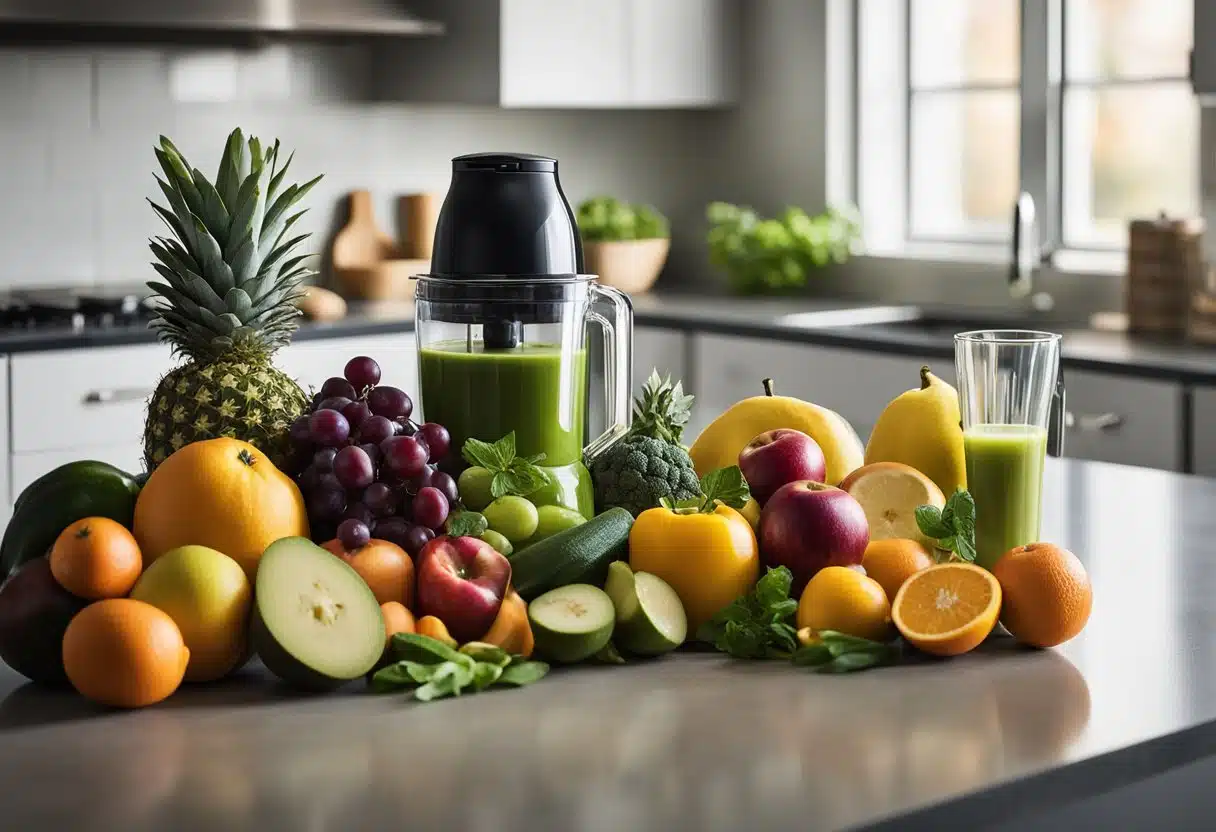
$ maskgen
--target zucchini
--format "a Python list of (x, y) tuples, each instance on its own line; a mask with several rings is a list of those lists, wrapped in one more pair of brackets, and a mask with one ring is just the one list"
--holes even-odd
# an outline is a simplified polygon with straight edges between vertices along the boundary
[(27, 561), (45, 555), (64, 528), (81, 518), (95, 516), (108, 517), (130, 529), (132, 524), (135, 504), (140, 488), (139, 482), (131, 475), (107, 463), (88, 460), (68, 463), (43, 476), (26, 488), (16, 500), (13, 513), (0, 542), (0, 578), (6, 577)]
[(509, 559), (512, 567), (512, 585), (523, 599), (531, 600), (555, 588), (577, 583), (588, 583), (599, 586), (605, 582), (609, 563), (627, 558), (627, 545), (633, 518), (629, 511), (620, 507), (610, 509), (583, 524), (564, 530), (515, 552)]

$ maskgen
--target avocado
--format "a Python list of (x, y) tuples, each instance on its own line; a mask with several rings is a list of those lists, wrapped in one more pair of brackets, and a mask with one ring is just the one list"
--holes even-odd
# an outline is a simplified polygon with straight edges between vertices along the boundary
[(303, 537), (286, 537), (275, 542), (264, 552), (256, 574), (251, 640), (265, 667), (287, 684), (306, 690), (329, 690), (365, 675), (380, 659), (385, 643), (385, 626), (378, 602), (364, 579), (342, 560)]
[(47, 684), (67, 684), (67, 679), (62, 660), (62, 641), (69, 622), (88, 602), (69, 593), (54, 580), (47, 556), (42, 556), (26, 562), (0, 588), (0, 658), (17, 672), (36, 682)]

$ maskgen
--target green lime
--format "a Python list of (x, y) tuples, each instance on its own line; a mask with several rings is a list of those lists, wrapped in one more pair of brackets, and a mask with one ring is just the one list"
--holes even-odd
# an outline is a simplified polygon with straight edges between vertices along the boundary
[(458, 479), (457, 485), (460, 498), (465, 507), (474, 511), (481, 511), (487, 507), (493, 499), (491, 488), (493, 473), (489, 469), (479, 466), (472, 466), (461, 473)]
[(498, 532), (491, 529), (489, 529), (480, 535), (481, 540), (488, 543), (496, 550), (503, 555), (508, 557), (513, 553), (514, 549), (513, 545), (505, 536)]
[(535, 533), (538, 523), (538, 512), (536, 507), (524, 497), (508, 495), (496, 499), (485, 507), (483, 513), (491, 529), (501, 534), (514, 544), (525, 541)]

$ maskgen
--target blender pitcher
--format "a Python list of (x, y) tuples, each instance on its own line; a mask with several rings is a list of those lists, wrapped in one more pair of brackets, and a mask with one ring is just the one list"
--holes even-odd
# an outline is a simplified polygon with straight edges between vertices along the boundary
[[(573, 213), (559, 185), (556, 160), (539, 156), (508, 154), (476, 154), (454, 158), (451, 183), (437, 222), (431, 273), (417, 276), (415, 333), (419, 354), (421, 405), (425, 419), (443, 424), (453, 437), (449, 468), (463, 468), (460, 450), (469, 437), (492, 443), (514, 431), (517, 456), (539, 456), (550, 484), (526, 496), (537, 505), (554, 504), (576, 509), (589, 518), (595, 513), (591, 481), (582, 459), (610, 443), (629, 427), (631, 388), (632, 307), (626, 295), (595, 283), (595, 276), (582, 274), (582, 251)], [(589, 373), (585, 335), (589, 322), (603, 329), (607, 431), (584, 448)]]

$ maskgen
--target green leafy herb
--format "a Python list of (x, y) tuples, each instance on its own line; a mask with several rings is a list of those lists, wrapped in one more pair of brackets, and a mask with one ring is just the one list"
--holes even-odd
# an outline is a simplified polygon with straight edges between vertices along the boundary
[(585, 242), (595, 242), (667, 238), (670, 234), (669, 225), (665, 217), (656, 210), (648, 206), (633, 204), (610, 197), (600, 196), (587, 199), (578, 206), (577, 223), (580, 235)]
[(817, 672), (832, 673), (853, 672), (896, 663), (902, 654), (902, 645), (899, 640), (889, 643), (876, 642), (834, 631), (825, 630), (818, 632), (819, 643), (799, 648), (793, 653), (791, 660), (794, 665), (811, 668)]
[(713, 202), (707, 206), (709, 256), (712, 263), (724, 269), (734, 290), (743, 294), (789, 291), (804, 286), (813, 271), (833, 263), (844, 263), (853, 252), (861, 238), (860, 215), (853, 206), (830, 207), (814, 217), (799, 207), (789, 207), (778, 217), (764, 218), (751, 208), (724, 202)]
[(976, 559), (975, 538), (976, 508), (973, 498), (967, 490), (959, 487), (948, 499), (944, 507), (939, 510), (936, 506), (923, 505), (916, 508), (915, 515), (918, 527), (923, 534), (935, 540), (938, 548), (952, 552), (962, 561), (972, 562)]
[(741, 509), (750, 498), (750, 493), (741, 469), (737, 465), (723, 468), (707, 473), (700, 481), (701, 497), (673, 501), (669, 496), (660, 498), (660, 504), (670, 510), (685, 514), (698, 513), (712, 513), (719, 502), (732, 508)]
[(770, 568), (749, 593), (737, 599), (721, 611), (697, 633), (698, 639), (711, 643), (717, 649), (737, 658), (755, 659), (788, 657), (798, 648), (797, 633), (792, 623), (798, 602), (789, 597), (793, 574), (785, 567)]
[(544, 453), (526, 457), (517, 456), (515, 436), (513, 431), (492, 444), (470, 437), (462, 447), (462, 455), (466, 461), (492, 471), (491, 494), (495, 498), (507, 495), (526, 496), (547, 485), (550, 480), (537, 464), (545, 459)]
[(373, 692), (378, 693), (412, 690), (412, 697), (423, 702), (469, 692), (479, 692), (495, 685), (524, 686), (538, 681), (547, 674), (549, 666), (542, 662), (527, 661), (521, 656), (513, 656), (491, 644), (471, 643), (455, 650), (434, 639), (416, 634), (396, 634), (390, 646), (397, 661), (382, 668), (374, 674), (370, 684)]
[(451, 514), (446, 523), (446, 533), (453, 537), (478, 537), (488, 529), (488, 523), (483, 515), (477, 512), (463, 510)]
[(549, 667), (546, 663), (537, 661), (525, 661), (521, 659), (504, 668), (498, 680), (498, 684), (510, 685), (520, 687), (529, 685), (543, 678), (549, 672)]

